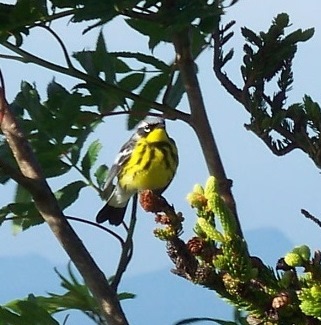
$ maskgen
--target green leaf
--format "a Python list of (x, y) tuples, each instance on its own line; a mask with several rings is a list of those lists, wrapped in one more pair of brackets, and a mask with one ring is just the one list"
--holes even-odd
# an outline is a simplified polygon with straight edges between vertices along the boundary
[(16, 188), (15, 198), (15, 202), (30, 202), (32, 198), (32, 197), (29, 191), (27, 190), (19, 184), (18, 184)]
[(29, 31), (28, 26), (33, 25), (37, 22), (41, 22), (44, 18), (48, 14), (45, 0), (29, 1), (31, 0), (18, 0), (15, 5), (11, 5), (0, 3), (0, 41), (5, 41), (8, 37), (13, 36), (15, 37), (17, 46), (21, 46), (23, 41), (23, 35), (28, 35)]
[(181, 74), (179, 74), (175, 82), (171, 87), (169, 93), (165, 98), (164, 96), (164, 104), (166, 104), (174, 108), (177, 107), (177, 106), (181, 100), (185, 92), (185, 88), (183, 83), (182, 81)]
[(102, 32), (100, 32), (97, 40), (96, 47), (95, 51), (88, 50), (84, 50), (79, 52), (74, 52), (73, 56), (81, 65), (88, 74), (98, 78), (103, 72), (105, 81), (110, 84), (114, 84), (116, 79), (116, 73), (127, 73), (131, 71), (131, 68), (124, 62), (119, 58), (117, 54), (108, 52)]
[(97, 320), (101, 320), (100, 311), (95, 299), (93, 298), (86, 285), (80, 282), (72, 271), (70, 263), (68, 266), (68, 276), (66, 277), (56, 271), (61, 281), (61, 287), (66, 291), (62, 294), (51, 293), (47, 296), (38, 296), (30, 295), (25, 299), (12, 301), (0, 308), (0, 323), (7, 325), (24, 325), (28, 324), (33, 325), (59, 325), (50, 315), (65, 310), (78, 310), (86, 313), (89, 317)]
[(81, 1), (73, 0), (52, 0), (51, 2), (54, 7), (63, 8), (74, 8), (74, 14), (72, 18), (72, 22), (78, 22), (87, 21), (91, 20), (98, 19), (98, 23), (86, 29), (85, 32), (96, 26), (100, 26), (114, 18), (118, 13), (115, 9), (114, 2), (112, 1), (90, 0), (91, 1), (79, 0)]
[(44, 172), (45, 176), (49, 178), (52, 177), (56, 177), (66, 173), (70, 170), (72, 166), (62, 161), (62, 155), (68, 152), (72, 144), (66, 145), (55, 145), (49, 142), (45, 143), (33, 143), (34, 148), (37, 153), (37, 157), (41, 165)]
[(99, 309), (97, 305), (96, 300), (93, 298), (86, 285), (77, 280), (77, 278), (73, 272), (70, 263), (68, 266), (68, 278), (64, 276), (56, 270), (56, 274), (57, 273), (61, 281), (61, 287), (68, 291), (63, 294), (59, 294), (49, 293), (49, 297), (37, 297), (38, 302), (47, 309), (51, 308), (52, 312), (63, 310), (75, 309), (79, 310), (83, 312), (90, 312), (99, 317)]
[(22, 80), (21, 85), (21, 90), (18, 94), (15, 99), (15, 104), (20, 106), (27, 110), (31, 118), (35, 123), (36, 120), (41, 128), (44, 122), (46, 122), (46, 116), (43, 114), (46, 113), (42, 108), (42, 106), (40, 102), (40, 97), (36, 87)]
[[(95, 105), (99, 106), (98, 107), (98, 110), (103, 114), (105, 114), (112, 111), (113, 110), (117, 107), (124, 107), (126, 102), (125, 97), (117, 92), (116, 93), (114, 89), (110, 89), (102, 88), (102, 87), (91, 84), (79, 84), (75, 87), (79, 88), (83, 88), (89, 91), (92, 98), (95, 98)], [(101, 115), (100, 118), (98, 121), (101, 120)]]
[(145, 76), (145, 74), (143, 73), (133, 73), (125, 77), (118, 82), (119, 87), (120, 87), (127, 90), (132, 91), (137, 88), (143, 83)]
[(168, 29), (168, 28), (161, 26), (153, 21), (142, 20), (136, 19), (127, 19), (126, 22), (129, 26), (145, 36), (149, 37), (149, 47), (152, 51), (160, 42), (170, 42), (171, 40), (171, 34)]
[[(14, 168), (18, 171), (17, 163), (13, 157), (12, 152), (7, 142), (2, 142), (0, 146), (0, 159), (13, 168)], [(9, 175), (1, 168), (1, 164), (0, 167), (0, 184), (4, 184), (11, 179)]]
[(0, 211), (0, 225), (4, 222), (7, 216), (8, 215), (12, 212), (11, 211), (9, 207), (7, 206), (5, 206), (1, 208)]
[(117, 294), (117, 296), (120, 301), (123, 300), (132, 299), (136, 297), (136, 295), (131, 293), (126, 292), (122, 292), (122, 293)]
[(80, 190), (87, 186), (86, 182), (80, 181), (75, 181), (65, 186), (59, 190), (55, 192), (55, 195), (58, 201), (60, 207), (63, 211), (65, 209), (75, 202), (79, 196)]
[(287, 42), (291, 43), (304, 42), (308, 40), (313, 37), (314, 33), (314, 28), (311, 28), (304, 31), (301, 30), (303, 29), (299, 29), (289, 34), (285, 39)]
[(100, 165), (95, 172), (94, 175), (96, 178), (98, 186), (102, 189), (103, 186), (107, 177), (109, 168), (104, 164), (102, 165)]
[(303, 42), (307, 41), (308, 40), (313, 37), (315, 30), (314, 28), (310, 28), (308, 29), (303, 31), (301, 37), (300, 41)]
[(92, 76), (98, 77), (99, 73), (99, 71), (97, 71), (94, 63), (93, 56), (95, 52), (93, 51), (84, 50), (82, 51), (73, 53), (73, 57), (77, 60), (88, 74)]
[(1, 324), (8, 325), (23, 325), (22, 321), (20, 316), (6, 308), (0, 306), (0, 316)]
[(101, 71), (104, 72), (105, 78), (104, 78), (106, 82), (113, 84), (115, 82), (116, 78), (116, 71), (114, 66), (115, 64), (115, 58), (108, 53), (102, 31), (101, 30), (98, 37), (96, 46), (96, 50), (93, 55), (93, 62), (97, 71)]
[[(46, 309), (39, 305), (35, 296), (30, 295), (26, 300), (17, 300), (10, 302), (5, 305), (7, 311), (13, 311), (19, 316), (19, 322), (13, 323), (18, 319), (11, 316), (10, 314), (11, 321), (15, 321), (10, 324), (20, 324), (18, 325), (27, 324), (40, 325), (44, 324), (49, 325), (60, 325), (49, 313)], [(9, 316), (8, 312), (6, 316)]]
[[(53, 80), (49, 84), (47, 88), (48, 99), (42, 105), (36, 88), (27, 83), (23, 82), (21, 86), (21, 91), (17, 96), (14, 103), (17, 108), (22, 112), (26, 111), (25, 118), (20, 120), (21, 124), (44, 171), (46, 177), (53, 177), (61, 175), (69, 171), (72, 165), (78, 161), (81, 148), (90, 132), (100, 123), (99, 115), (89, 111), (82, 111), (84, 105), (88, 104), (88, 96), (84, 96), (77, 91), (69, 92), (62, 86)], [(72, 164), (70, 165), (66, 162), (65, 157), (72, 158)], [(20, 112), (19, 115), (24, 115)]]
[[(28, 202), (20, 202), (12, 203), (8, 204), (6, 208), (16, 217), (12, 219), (13, 228), (15, 233), (26, 230), (31, 227), (44, 223), (44, 220), (35, 206), (34, 201)], [(8, 212), (5, 208), (4, 212)]]
[(82, 170), (83, 175), (89, 180), (91, 179), (90, 175), (90, 171), (92, 167), (96, 161), (98, 157), (98, 155), (102, 147), (101, 142), (100, 144), (99, 140), (95, 140), (89, 147), (81, 162)]
[(143, 53), (137, 52), (112, 52), (109, 54), (124, 58), (135, 59), (145, 65), (148, 64), (153, 66), (163, 72), (169, 72), (170, 70), (170, 66), (163, 61), (156, 57), (151, 55), (147, 55)]
[(78, 137), (72, 146), (70, 152), (70, 158), (73, 165), (75, 166), (79, 160), (82, 148), (83, 148), (85, 142), (92, 131), (92, 129), (90, 128), (86, 128)]
[(285, 13), (281, 13), (279, 14), (278, 14), (276, 18), (274, 20), (274, 24), (278, 26), (281, 29), (283, 29), (289, 26), (289, 15)]
[(256, 47), (261, 47), (262, 45), (262, 41), (260, 37), (255, 33), (251, 30), (246, 27), (242, 27), (244, 28), (241, 28), (241, 32), (243, 36), (244, 37), (251, 43), (254, 45), (258, 46)]
[[(158, 74), (147, 81), (139, 95), (140, 96), (149, 100), (152, 102), (156, 100), (160, 93), (163, 88), (167, 85), (168, 81), (168, 75), (162, 74)], [(151, 108), (149, 105), (143, 104), (139, 101), (135, 101), (131, 108), (131, 110), (128, 121), (128, 128), (131, 129), (135, 127), (141, 120), (145, 118)]]

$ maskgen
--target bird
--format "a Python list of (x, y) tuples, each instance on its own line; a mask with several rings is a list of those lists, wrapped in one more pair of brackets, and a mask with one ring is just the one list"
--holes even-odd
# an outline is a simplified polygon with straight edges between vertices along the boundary
[[(175, 142), (167, 133), (164, 119), (160, 117), (146, 118), (137, 125), (137, 130), (125, 144), (121, 148), (114, 162), (107, 175), (102, 193), (102, 197), (107, 197), (106, 203), (96, 216), (96, 223), (102, 223), (108, 220), (111, 225), (119, 226), (123, 220), (129, 200), (135, 194), (145, 190), (151, 190), (156, 194), (160, 195), (168, 187), (175, 175), (179, 163), (178, 152)], [(115, 177), (117, 177), (117, 181), (116, 185), (111, 185)]]

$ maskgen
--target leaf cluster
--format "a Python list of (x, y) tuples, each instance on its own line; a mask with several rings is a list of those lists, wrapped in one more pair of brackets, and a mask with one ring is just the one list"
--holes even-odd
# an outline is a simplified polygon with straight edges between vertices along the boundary
[[(168, 253), (175, 265), (174, 273), (216, 292), (236, 308), (248, 313), (246, 319), (241, 317), (236, 324), (295, 324), (302, 325), (311, 323), (320, 325), (320, 309), (321, 289), (320, 285), (321, 265), (321, 255), (318, 250), (311, 258), (310, 248), (305, 245), (296, 247), (277, 262), (275, 270), (266, 265), (257, 257), (249, 254), (245, 240), (237, 234), (231, 212), (218, 192), (219, 185), (214, 177), (209, 177), (204, 187), (199, 184), (195, 185), (193, 191), (187, 195), (187, 199), (196, 212), (195, 236), (185, 242), (179, 238), (179, 233), (170, 237), (166, 238)], [(210, 318), (190, 318), (179, 322), (176, 324), (191, 324), (203, 321), (207, 321), (219, 324), (226, 322)], [(167, 227), (171, 227), (171, 218), (165, 223)], [(297, 268), (303, 268), (303, 273), (298, 272)]]
[(29, 26), (34, 24), (36, 22), (40, 22), (44, 20), (48, 15), (48, 11), (47, 4), (45, 0), (35, 0), (31, 1), (27, 0), (20, 0), (14, 5), (0, 3), (0, 42), (1, 42), (7, 39), (11, 36), (15, 36), (16, 43), (18, 46), (22, 45), (23, 37), (29, 35)]
[[(78, 199), (80, 191), (85, 187), (90, 186), (99, 191), (107, 174), (107, 168), (104, 164), (93, 171), (96, 180), (93, 180), (91, 172), (97, 160), (99, 152), (102, 147), (99, 141), (95, 141), (86, 149), (86, 142), (89, 136), (100, 122), (98, 114), (91, 109), (92, 102), (89, 96), (83, 96), (76, 90), (70, 92), (53, 80), (47, 87), (47, 100), (42, 102), (35, 86), (33, 86), (26, 82), (22, 82), (20, 91), (11, 105), (11, 109), (15, 112), (20, 124), (23, 128), (31, 146), (47, 178), (61, 177), (76, 169), (83, 177), (64, 186), (56, 191), (55, 195), (61, 209), (65, 210)], [(14, 227), (24, 229), (44, 222), (37, 209), (30, 194), (23, 186), (18, 184), (14, 202), (8, 204), (0, 209), (0, 215), (1, 221), (5, 221), (8, 215), (13, 215)], [(0, 170), (2, 183), (9, 181), (6, 166), (10, 166), (19, 176), (19, 170), (12, 153), (11, 153), (7, 142), (2, 142), (0, 146), (0, 155), (2, 163)]]
[[(50, 23), (54, 20), (67, 17), (74, 23), (85, 22), (96, 22), (83, 31), (87, 32), (95, 27), (103, 25), (118, 16), (125, 16), (128, 26), (149, 38), (149, 48), (153, 49), (162, 42), (172, 42), (175, 33), (188, 32), (191, 39), (192, 51), (195, 58), (206, 48), (210, 45), (211, 34), (220, 19), (226, 1), (221, 0), (217, 1), (165, 1), (161, 2), (153, 1), (110, 1), (106, 2), (94, 1), (54, 0), (48, 3), (41, 0), (30, 3), (26, 0), (21, 0), (7, 11), (7, 19), (18, 25), (4, 24), (0, 31), (4, 36), (1, 42), (4, 46), (20, 55), (14, 59), (37, 64), (83, 80), (77, 85), (78, 89), (87, 90), (95, 99), (101, 113), (108, 114), (117, 108), (129, 112), (129, 128), (134, 127), (138, 121), (144, 118), (152, 108), (156, 109), (172, 118), (180, 117), (186, 119), (188, 114), (182, 114), (175, 109), (185, 92), (180, 74), (175, 62), (167, 63), (150, 55), (141, 53), (119, 52), (108, 52), (102, 33), (97, 38), (95, 50), (85, 50), (74, 53), (73, 58), (81, 65), (83, 72), (76, 69), (72, 60), (68, 55), (62, 40), (51, 28)], [(67, 68), (31, 55), (22, 49), (24, 38), (20, 27), (24, 29), (24, 34), (29, 35), (34, 28), (42, 27), (56, 39), (66, 58)], [(17, 14), (20, 10), (28, 19), (28, 24), (22, 19), (17, 19)], [(10, 36), (15, 36), (16, 44), (10, 43)], [(160, 99), (162, 93), (161, 103), (155, 101)]]
[[(251, 115), (250, 122), (245, 127), (253, 132), (277, 155), (283, 155), (297, 148), (308, 154), (308, 155), (320, 169), (320, 126), (321, 112), (319, 104), (306, 94), (303, 98), (302, 103), (296, 103), (286, 106), (287, 97), (293, 82), (293, 75), (292, 66), (298, 43), (307, 41), (314, 35), (314, 28), (304, 30), (300, 29), (287, 33), (287, 31), (291, 25), (287, 14), (281, 13), (274, 19), (269, 29), (265, 32), (256, 33), (247, 27), (240, 29), (245, 40), (243, 62), (241, 69), (241, 73), (244, 83), (241, 88), (237, 87), (222, 70), (223, 66), (233, 58), (233, 48), (225, 55), (222, 47), (230, 40), (234, 33), (230, 31), (234, 21), (222, 28), (217, 27), (214, 37), (214, 72), (225, 88), (234, 98), (240, 102)], [(276, 89), (271, 96), (267, 91), (271, 86)]]
[[(66, 291), (62, 294), (50, 293), (46, 296), (37, 296), (30, 294), (27, 298), (11, 301), (0, 308), (0, 317), (1, 321), (8, 325), (35, 324), (59, 325), (58, 321), (54, 318), (55, 314), (65, 311), (77, 310), (83, 313), (91, 319), (97, 324), (105, 324), (96, 301), (89, 291), (86, 285), (80, 282), (69, 264), (67, 277), (56, 271), (56, 272), (61, 281), (60, 285)], [(124, 292), (118, 294), (118, 299), (121, 300), (134, 298), (134, 294)]]

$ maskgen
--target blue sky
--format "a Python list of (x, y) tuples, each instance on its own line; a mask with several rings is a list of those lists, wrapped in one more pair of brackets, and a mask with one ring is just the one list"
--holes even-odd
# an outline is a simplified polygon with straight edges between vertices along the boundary
[[(320, 229), (300, 215), (300, 209), (304, 208), (316, 215), (321, 215), (320, 201), (321, 173), (306, 155), (297, 150), (284, 157), (275, 157), (261, 141), (242, 126), (249, 121), (249, 115), (222, 89), (212, 73), (212, 54), (209, 49), (198, 61), (200, 71), (199, 77), (209, 116), (228, 177), (233, 180), (233, 189), (242, 226), (246, 236), (248, 235), (250, 251), (258, 255), (265, 254), (262, 258), (272, 264), (295, 245), (308, 244), (312, 250), (320, 248)], [(301, 101), (304, 94), (308, 94), (315, 100), (320, 102), (320, 89), (318, 76), (321, 71), (321, 63), (319, 58), (321, 27), (320, 15), (321, 3), (317, 0), (308, 0), (305, 5), (298, 1), (276, 1), (240, 0), (238, 4), (228, 10), (225, 20), (235, 19), (237, 23), (234, 28), (235, 36), (229, 45), (235, 48), (235, 62), (228, 65), (226, 69), (235, 81), (240, 80), (240, 74), (237, 68), (241, 61), (241, 45), (240, 27), (245, 26), (257, 31), (267, 29), (272, 19), (280, 12), (288, 12), (294, 29), (315, 27), (315, 35), (309, 42), (300, 44), (294, 64), (294, 85), (289, 97), (288, 103)], [(175, 204), (176, 209), (183, 212), (186, 220), (183, 238), (187, 239), (191, 236), (195, 217), (185, 198), (195, 183), (204, 183), (208, 175), (204, 161), (195, 136), (190, 128), (181, 122), (172, 122), (167, 123), (170, 134), (176, 139), (180, 154), (180, 166), (176, 177), (166, 194), (167, 199)], [(0, 259), (6, 257), (24, 258), (30, 256), (37, 256), (45, 259), (52, 265), (65, 266), (69, 259), (45, 225), (40, 226), (13, 236), (10, 227), (7, 223), (0, 228)], [(153, 217), (140, 210), (135, 239), (135, 254), (127, 275), (129, 279), (161, 271), (168, 272), (172, 266), (165, 253), (164, 244), (153, 237), (154, 222)], [(52, 72), (34, 66), (1, 60), (0, 64), (5, 77), (9, 102), (13, 99), (19, 88), (21, 79), (36, 83), (44, 99), (46, 86), (53, 78)], [(106, 274), (112, 275), (119, 251), (115, 242), (95, 229), (74, 223), (77, 232)], [(99, 163), (111, 164), (119, 148), (130, 135), (125, 129), (125, 118), (114, 117), (106, 120), (96, 133), (92, 135), (91, 140), (100, 139), (104, 146)], [(140, 37), (135, 33), (131, 34), (121, 20), (117, 20), (103, 29), (109, 51), (125, 49), (131, 51), (147, 51), (146, 38)], [(65, 40), (73, 51), (94, 47), (97, 33), (92, 31), (80, 39), (81, 27), (66, 24), (57, 25), (57, 31), (63, 33)], [(26, 42), (26, 48), (58, 63), (63, 63), (63, 58), (54, 41), (43, 37), (40, 31), (36, 31)], [(68, 214), (93, 220), (102, 203), (92, 190), (84, 190), (80, 201), (68, 209)], [(9, 184), (1, 189), (0, 206), (5, 205), (13, 196), (14, 184)], [(155, 55), (165, 60), (173, 60), (173, 49), (169, 46), (161, 46), (155, 50)], [(75, 173), (61, 180), (49, 180), (52, 187), (57, 190), (67, 181), (72, 182), (80, 177)], [(71, 88), (78, 81), (56, 73), (56, 81)], [(271, 237), (269, 242), (261, 237), (249, 235), (254, 233), (265, 234), (279, 234), (284, 240), (281, 248), (276, 241), (279, 236)], [(188, 109), (185, 98), (179, 106), (183, 111)], [(0, 295), (0, 302), (6, 301), (6, 297)]]

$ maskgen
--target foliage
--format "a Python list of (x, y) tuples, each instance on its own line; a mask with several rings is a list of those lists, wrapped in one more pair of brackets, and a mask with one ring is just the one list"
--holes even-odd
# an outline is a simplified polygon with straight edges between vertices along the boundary
[[(190, 204), (197, 207), (198, 218), (195, 229), (196, 236), (186, 243), (187, 247), (196, 258), (199, 264), (205, 266), (208, 273), (201, 283), (210, 288), (217, 286), (217, 278), (223, 282), (224, 291), (219, 292), (223, 297), (230, 300), (235, 306), (249, 312), (248, 318), (260, 320), (265, 323), (298, 324), (304, 323), (304, 314), (320, 317), (318, 306), (318, 290), (315, 286), (321, 273), (320, 252), (316, 252), (311, 260), (310, 249), (305, 245), (295, 248), (279, 261), (277, 270), (284, 271), (280, 274), (275, 274), (271, 268), (265, 266), (259, 258), (254, 256), (249, 256), (244, 240), (236, 235), (234, 229), (234, 221), (230, 216), (230, 212), (218, 194), (216, 181), (212, 176), (207, 182), (204, 189), (199, 184), (188, 196)], [(295, 267), (304, 267), (305, 274), (301, 276), (295, 271)], [(315, 292), (312, 299), (311, 292)], [(217, 229), (221, 226), (221, 231)]]
[[(307, 41), (314, 35), (314, 28), (304, 30), (298, 29), (286, 35), (286, 31), (291, 25), (287, 14), (283, 13), (277, 16), (267, 32), (256, 33), (246, 27), (242, 28), (242, 34), (245, 39), (243, 62), (240, 68), (244, 84), (239, 88), (223, 71), (223, 66), (232, 59), (233, 51), (229, 51), (224, 57), (223, 47), (234, 34), (230, 30), (233, 25), (233, 22), (222, 28), (218, 27), (214, 35), (215, 45), (215, 64), (214, 68), (216, 75), (226, 89), (236, 100), (240, 102), (251, 115), (250, 123), (245, 127), (253, 132), (277, 155), (283, 155), (295, 149), (299, 149), (306, 153), (313, 160), (317, 167), (320, 167), (320, 107), (318, 103), (314, 102), (310, 96), (304, 95), (302, 103), (296, 103), (286, 106), (287, 95), (293, 85), (293, 75), (292, 66), (298, 43)], [(273, 94), (268, 94), (268, 89), (273, 87)]]
[[(35, 324), (39, 324), (58, 325), (58, 322), (52, 317), (56, 314), (63, 311), (77, 310), (83, 313), (98, 324), (104, 324), (104, 321), (100, 313), (99, 307), (85, 284), (79, 282), (73, 271), (69, 263), (68, 270), (68, 277), (64, 276), (57, 271), (56, 272), (61, 281), (61, 286), (66, 292), (62, 294), (49, 293), (48, 296), (35, 296), (31, 294), (26, 298), (12, 301), (0, 308), (0, 316), (1, 322), (10, 325), (18, 325), (30, 323)], [(134, 295), (129, 293), (119, 293), (118, 297), (121, 300), (134, 298)]]
[[(225, 53), (224, 48), (233, 35), (234, 21), (221, 27), (221, 17), (237, 0), (230, 1), (182, 0), (147, 1), (19, 0), (15, 5), (0, 3), (0, 44), (15, 55), (0, 54), (0, 58), (32, 63), (78, 80), (71, 91), (54, 80), (48, 85), (46, 99), (42, 101), (35, 85), (22, 80), (20, 91), (13, 102), (6, 108), (4, 83), (1, 78), (1, 106), (0, 117), (3, 135), (0, 144), (0, 181), (3, 185), (12, 179), (18, 183), (14, 200), (0, 209), (0, 222), (12, 220), (15, 230), (24, 230), (47, 221), (84, 278), (86, 285), (79, 282), (69, 268), (69, 279), (59, 274), (65, 293), (39, 297), (31, 295), (25, 299), (12, 301), (0, 308), (0, 320), (8, 324), (37, 323), (58, 324), (51, 315), (62, 310), (79, 309), (99, 323), (128, 324), (118, 302), (133, 295), (117, 293), (118, 285), (132, 257), (135, 222), (135, 208), (124, 238), (108, 228), (96, 225), (118, 239), (122, 249), (116, 274), (107, 282), (75, 233), (66, 231), (72, 229), (62, 212), (76, 202), (82, 189), (91, 188), (100, 195), (109, 167), (96, 164), (102, 146), (98, 139), (88, 144), (88, 139), (106, 116), (125, 113), (128, 117), (128, 127), (132, 128), (148, 114), (162, 114), (165, 118), (182, 120), (192, 127), (199, 139), (211, 177), (204, 187), (198, 184), (187, 197), (196, 212), (195, 236), (186, 243), (181, 239), (184, 217), (164, 200), (147, 191), (140, 196), (141, 205), (148, 211), (158, 212), (156, 220), (162, 227), (155, 229), (155, 235), (167, 243), (167, 253), (174, 263), (176, 274), (216, 292), (237, 308), (248, 312), (247, 320), (242, 316), (235, 320), (234, 324), (277, 324), (318, 324), (320, 317), (320, 255), (317, 251), (312, 258), (308, 246), (296, 247), (278, 262), (277, 273), (257, 257), (250, 256), (239, 222), (230, 182), (226, 176), (207, 116), (197, 78), (197, 58), (204, 50), (214, 48), (214, 73), (223, 86), (250, 114), (250, 122), (246, 127), (257, 135), (278, 156), (297, 148), (308, 154), (317, 166), (321, 166), (320, 135), (321, 107), (306, 94), (302, 102), (285, 106), (288, 93), (294, 81), (292, 67), (298, 44), (313, 37), (313, 29), (288, 31), (291, 25), (287, 14), (281, 13), (273, 21), (267, 31), (257, 33), (244, 26), (240, 31), (244, 39), (244, 54), (241, 66), (242, 86), (237, 86), (222, 69), (233, 59), (234, 49)], [(71, 24), (85, 23), (83, 34), (104, 25), (117, 17), (124, 17), (129, 28), (148, 38), (149, 53), (124, 51), (112, 52), (108, 50), (102, 30), (98, 34), (94, 49), (77, 50), (70, 56), (67, 46), (53, 28), (52, 22), (68, 18)], [(36, 29), (55, 39), (66, 61), (60, 65), (30, 53), (24, 47), (26, 38)], [(176, 50), (171, 63), (155, 56), (155, 48), (162, 43), (172, 44)], [(53, 194), (45, 181), (49, 178), (59, 178), (64, 185)], [(193, 318), (177, 324), (205, 321), (227, 324), (233, 323), (211, 318)], [(190, 107), (187, 113), (176, 108), (186, 92)], [(4, 123), (9, 117), (20, 126), (9, 132)], [(80, 178), (66, 184), (64, 177), (76, 170)], [(267, 92), (272, 83), (276, 89), (272, 95)], [(14, 147), (13, 143), (16, 139), (25, 141)], [(298, 275), (296, 269), (303, 267), (303, 275)], [(34, 174), (40, 165), (42, 174)], [(102, 297), (101, 291), (107, 295), (108, 305), (106, 309), (106, 296)], [(49, 203), (43, 208), (44, 197)], [(90, 271), (84, 268), (90, 261)]]

